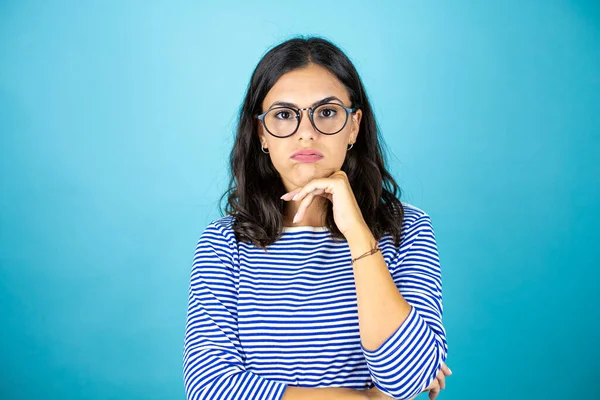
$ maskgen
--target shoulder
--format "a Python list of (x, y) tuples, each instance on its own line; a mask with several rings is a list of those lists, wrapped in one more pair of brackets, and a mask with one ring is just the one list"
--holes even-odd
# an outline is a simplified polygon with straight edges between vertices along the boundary
[(194, 262), (195, 268), (206, 268), (207, 265), (213, 265), (217, 261), (219, 265), (226, 266), (233, 270), (237, 264), (238, 260), (238, 248), (236, 238), (232, 226), (234, 220), (230, 217), (223, 217), (211, 221), (205, 228), (197, 242), (194, 258)]
[(406, 261), (411, 260), (413, 266), (417, 263), (423, 264), (424, 263), (435, 269), (439, 269), (439, 264), (437, 254), (437, 246), (430, 216), (424, 210), (409, 203), (402, 202), (404, 214), (400, 244), (394, 248), (393, 261), (388, 264), (391, 272), (394, 276), (401, 272), (401, 266), (407, 266)]
[(236, 219), (232, 216), (228, 215), (228, 216), (221, 217), (217, 219), (212, 220), (207, 227), (206, 229), (217, 230), (227, 235), (233, 233), (233, 225)]
[(405, 202), (401, 202), (404, 210), (404, 219), (403, 223), (407, 224), (411, 224), (416, 220), (422, 217), (429, 216), (426, 212), (420, 208), (419, 208), (412, 204)]
[(423, 209), (416, 207), (416, 206), (406, 202), (402, 202), (404, 213), (403, 226), (409, 227), (416, 223), (420, 221), (427, 220), (431, 219), (428, 213), (426, 213)]
[(404, 216), (402, 225), (403, 239), (404, 240), (408, 239), (421, 232), (424, 230), (433, 231), (432, 221), (430, 215), (422, 209), (406, 202), (401, 202), (404, 210)]
[(238, 245), (233, 228), (234, 218), (233, 216), (225, 216), (211, 221), (206, 227), (202, 233), (199, 241), (204, 242), (227, 244), (234, 246)]

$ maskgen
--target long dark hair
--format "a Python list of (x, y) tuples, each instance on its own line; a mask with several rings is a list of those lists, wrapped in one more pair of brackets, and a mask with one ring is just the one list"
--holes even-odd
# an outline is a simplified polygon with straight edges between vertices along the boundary
[[(233, 228), (238, 241), (250, 242), (265, 249), (279, 239), (282, 235), (285, 201), (279, 198), (286, 191), (278, 171), (274, 167), (268, 155), (262, 153), (259, 139), (257, 121), (253, 116), (261, 112), (261, 104), (268, 92), (282, 75), (293, 70), (305, 67), (311, 63), (324, 67), (336, 76), (348, 91), (352, 106), (362, 109), (362, 117), (356, 142), (347, 155), (341, 168), (347, 175), (364, 219), (377, 241), (387, 232), (392, 236), (397, 247), (400, 242), (404, 211), (400, 200), (401, 190), (385, 167), (384, 156), (375, 118), (359, 75), (349, 58), (333, 43), (318, 37), (298, 37), (286, 41), (269, 50), (260, 61), (253, 72), (239, 115), (236, 138), (230, 157), (230, 167), (231, 177), (228, 190), (221, 199), (227, 195), (226, 214), (234, 217)], [(334, 222), (332, 204), (327, 202), (326, 226), (336, 240), (344, 238)]]

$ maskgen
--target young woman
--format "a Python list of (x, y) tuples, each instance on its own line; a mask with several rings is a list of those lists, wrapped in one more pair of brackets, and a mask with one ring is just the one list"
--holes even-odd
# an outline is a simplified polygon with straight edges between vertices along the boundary
[(445, 330), (442, 324), (442, 281), (437, 249), (430, 217), (420, 209), (398, 200), (399, 187), (386, 169), (373, 112), (358, 73), (348, 57), (331, 42), (318, 38), (295, 38), (272, 48), (261, 60), (253, 73), (241, 111), (236, 139), (231, 155), (231, 181), (228, 193), (227, 215), (210, 223), (198, 240), (192, 269), (184, 347), (184, 377), (187, 399), (409, 399), (426, 390), (432, 400), (445, 385), (447, 348)]

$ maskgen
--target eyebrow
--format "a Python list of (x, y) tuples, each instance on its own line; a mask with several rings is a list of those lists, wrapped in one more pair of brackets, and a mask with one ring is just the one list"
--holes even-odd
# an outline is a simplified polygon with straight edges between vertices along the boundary
[[(277, 101), (269, 105), (268, 109), (270, 109), (276, 106), (295, 108), (299, 108), (297, 104), (287, 102)], [(343, 105), (343, 103), (340, 99), (335, 96), (330, 96), (315, 102), (310, 107), (314, 107), (318, 105), (330, 102), (333, 100), (337, 100), (338, 101)]]

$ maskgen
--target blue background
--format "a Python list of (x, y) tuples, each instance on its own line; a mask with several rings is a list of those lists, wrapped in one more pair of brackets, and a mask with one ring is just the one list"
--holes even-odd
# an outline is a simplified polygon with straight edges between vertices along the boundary
[(0, 1), (0, 397), (8, 399), (184, 399), (181, 365), (188, 281), (195, 243), (209, 221), (219, 216), (218, 201), (227, 184), (227, 164), (237, 112), (254, 66), (269, 47), (296, 34), (319, 34), (331, 39), (346, 51), (361, 73), (389, 150), (389, 166), (404, 191), (402, 199), (430, 213), (434, 224), (443, 268), (445, 324), (448, 333), (450, 377), (440, 399), (551, 399), (600, 398), (597, 390), (600, 316), (595, 296), (599, 278), (600, 174), (600, 9), (598, 2), (570, 1), (387, 1), (290, 2), (24, 1)]

